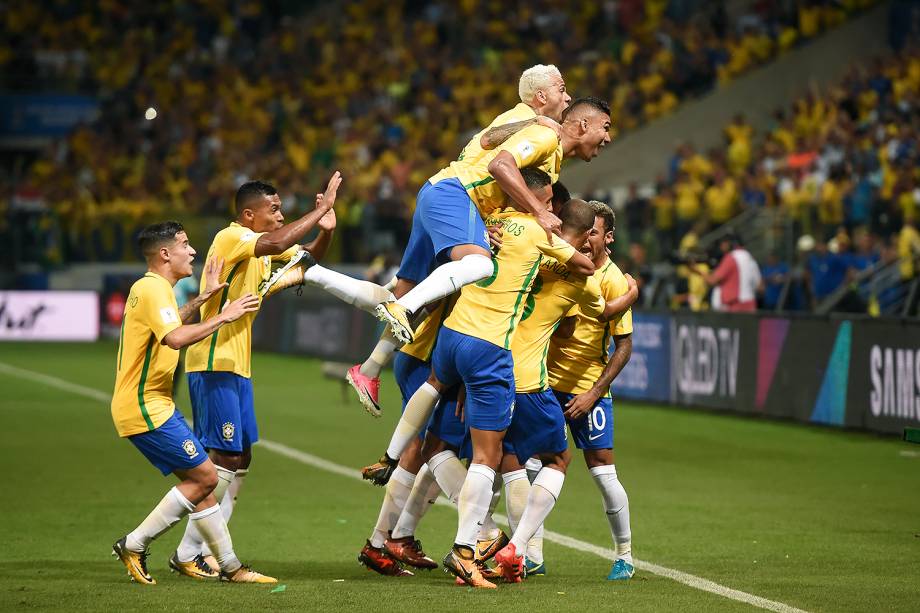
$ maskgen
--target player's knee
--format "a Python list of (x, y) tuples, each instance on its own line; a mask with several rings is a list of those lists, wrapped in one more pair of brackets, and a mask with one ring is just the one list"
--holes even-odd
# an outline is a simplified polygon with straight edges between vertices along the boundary
[(224, 451), (211, 449), (209, 455), (213, 463), (228, 470), (235, 471), (243, 467), (243, 454), (239, 453), (229, 453)]
[(421, 459), (427, 464), (432, 458), (445, 449), (445, 447), (439, 439), (430, 434), (425, 437), (420, 450)]
[(502, 457), (502, 450), (500, 442), (497, 446), (482, 446), (481, 448), (474, 450), (472, 462), (476, 464), (483, 464), (497, 470), (499, 469)]
[(251, 448), (246, 448), (248, 449), (244, 449), (240, 457), (240, 463), (237, 469), (248, 469), (251, 463), (252, 459), (252, 453)]
[(491, 258), (484, 254), (475, 253), (464, 256), (461, 260), (469, 267), (471, 275), (474, 275), (483, 280), (493, 274), (493, 264)]
[(216, 467), (213, 463), (208, 462), (202, 465), (200, 470), (195, 471), (192, 475), (195, 484), (199, 491), (201, 500), (205, 498), (214, 490), (218, 483), (218, 475)]
[(600, 450), (586, 450), (584, 453), (585, 462), (589, 470), (596, 467), (614, 464), (613, 463), (613, 453), (611, 449), (604, 449)]

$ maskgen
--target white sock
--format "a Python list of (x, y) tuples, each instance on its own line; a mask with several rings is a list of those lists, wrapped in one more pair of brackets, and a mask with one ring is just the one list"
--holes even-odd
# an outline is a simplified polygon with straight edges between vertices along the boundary
[(624, 488), (618, 479), (615, 465), (605, 465), (592, 468), (589, 471), (601, 492), (607, 517), (610, 527), (612, 538), (617, 551), (617, 558), (622, 559), (631, 564), (633, 563), (631, 552), (631, 535), (629, 514), (628, 497)]
[(249, 469), (241, 469), (236, 470), (234, 478), (231, 481), (223, 497), (218, 499), (220, 504), (222, 513), (226, 521), (229, 522), (235, 507), (238, 496), (246, 476), (248, 475)]
[[(190, 562), (199, 554), (208, 555), (212, 552), (206, 545), (203, 537), (198, 530), (196, 523), (190, 518), (182, 539), (177, 548), (177, 559), (181, 562)], [(217, 465), (218, 483), (212, 492), (218, 501), (223, 501), (226, 496), (230, 486), (235, 479), (236, 472)], [(224, 521), (228, 521), (229, 516), (225, 514)], [(221, 504), (221, 511), (224, 511)]]
[(436, 454), (428, 463), (429, 468), (436, 479), (439, 486), (451, 503), (457, 504), (459, 496), (467, 475), (467, 470), (453, 451), (448, 450)]
[(502, 481), (498, 479), (494, 479), (493, 486), (493, 491), (487, 514), (480, 527), (477, 539), (481, 541), (493, 539), (498, 537), (501, 531), (492, 516), (501, 497)]
[(438, 267), (425, 279), (402, 297), (397, 299), (397, 303), (405, 307), (410, 313), (414, 313), (423, 306), (452, 294), (464, 286), (489, 277), (493, 272), (493, 266), (491, 258), (477, 254), (469, 254), (459, 260), (446, 263)]
[(304, 281), (309, 284), (320, 288), (326, 291), (345, 302), (369, 313), (373, 313), (376, 306), (384, 302), (391, 301), (395, 298), (388, 289), (374, 283), (354, 278), (316, 264), (308, 269), (304, 274)]
[(374, 531), (370, 539), (371, 545), (378, 548), (382, 547), (390, 532), (395, 526), (405, 506), (416, 479), (416, 475), (412, 474), (398, 465), (390, 477), (385, 489), (385, 495)]
[(396, 539), (414, 535), (418, 525), (422, 518), (435, 502), (441, 490), (434, 475), (426, 464), (422, 466), (416, 477), (414, 485), (401, 514), (392, 532), (392, 538)]
[(485, 465), (473, 463), (470, 466), (458, 499), (458, 512), (459, 518), (457, 535), (455, 539), (455, 544), (475, 547), (480, 524), (486, 516), (492, 498), (495, 473), (493, 469)]
[(526, 469), (527, 477), (530, 483), (532, 484), (537, 475), (543, 467), (542, 462), (537, 458), (529, 458), (525, 464), (524, 468)]
[(398, 459), (409, 444), (419, 433), (428, 421), (440, 396), (436, 389), (426, 381), (409, 400), (392, 436), (386, 454), (392, 459)]
[(528, 541), (526, 555), (527, 559), (538, 565), (544, 562), (543, 552), (544, 526), (542, 522), (532, 538)]
[(241, 564), (233, 549), (232, 540), (225, 520), (221, 512), (219, 503), (200, 512), (189, 514), (190, 523), (194, 523), (217, 560), (220, 570), (227, 572), (233, 572), (240, 568)]
[(531, 486), (527, 478), (527, 474), (524, 469), (506, 472), (502, 475), (505, 488), (505, 503), (509, 526), (512, 534), (516, 531), (522, 515), (526, 506)]
[(382, 369), (389, 363), (393, 356), (393, 353), (403, 344), (394, 336), (391, 327), (387, 325), (384, 331), (369, 357), (363, 362), (360, 371), (362, 375), (373, 378), (378, 377)]
[(511, 540), (521, 556), (526, 550), (527, 544), (552, 510), (563, 486), (565, 473), (544, 466), (533, 482), (525, 510)]
[(172, 487), (140, 525), (126, 536), (126, 548), (131, 551), (138, 552), (145, 552), (152, 541), (165, 532), (188, 514), (194, 511), (195, 505), (185, 498), (177, 487)]

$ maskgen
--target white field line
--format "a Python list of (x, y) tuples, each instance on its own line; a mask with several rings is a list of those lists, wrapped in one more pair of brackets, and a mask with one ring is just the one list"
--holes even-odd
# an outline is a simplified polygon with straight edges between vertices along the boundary
[[(759, 608), (780, 613), (808, 613), (803, 610), (789, 605), (730, 588), (695, 575), (636, 559), (635, 566), (639, 570), (667, 578), (690, 587)], [(0, 362), (0, 373), (28, 380), (93, 399), (107, 404), (111, 403), (111, 396), (99, 390), (77, 384), (49, 375)], [(364, 483), (359, 470), (347, 467), (280, 443), (263, 439), (258, 444), (263, 448), (303, 464)], [(571, 549), (593, 554), (613, 562), (616, 556), (615, 551), (558, 533), (546, 530), (544, 535), (545, 539)], [(442, 497), (437, 500), (438, 504), (453, 507), (451, 503)], [(497, 521), (507, 524), (507, 519), (499, 515), (493, 515)]]

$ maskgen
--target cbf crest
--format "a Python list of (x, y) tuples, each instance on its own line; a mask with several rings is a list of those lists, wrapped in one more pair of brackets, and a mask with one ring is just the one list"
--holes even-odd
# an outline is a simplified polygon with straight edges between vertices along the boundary
[(198, 449), (194, 442), (190, 439), (186, 439), (182, 444), (183, 449), (190, 459), (196, 457), (199, 453)]
[(225, 441), (229, 441), (233, 440), (235, 433), (235, 425), (231, 422), (225, 422), (222, 427), (222, 435)]

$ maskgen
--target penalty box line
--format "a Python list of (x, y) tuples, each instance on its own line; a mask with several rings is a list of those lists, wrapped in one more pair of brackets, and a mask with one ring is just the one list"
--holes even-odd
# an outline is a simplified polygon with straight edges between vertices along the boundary
[[(704, 578), (649, 562), (634, 559), (635, 567), (639, 570), (670, 579), (695, 589), (711, 593), (732, 600), (777, 613), (808, 613), (804, 610), (722, 585)], [(40, 372), (22, 368), (0, 361), (0, 373), (38, 383), (105, 403), (110, 404), (112, 396), (104, 392)], [(263, 439), (258, 443), (260, 447), (308, 466), (365, 483), (371, 483), (362, 479), (360, 471), (277, 442)], [(545, 530), (544, 539), (574, 550), (592, 554), (610, 561), (616, 560), (616, 551), (556, 532)], [(455, 506), (442, 497), (438, 497), (437, 504), (450, 507)], [(495, 514), (493, 518), (507, 525), (507, 517)]]

